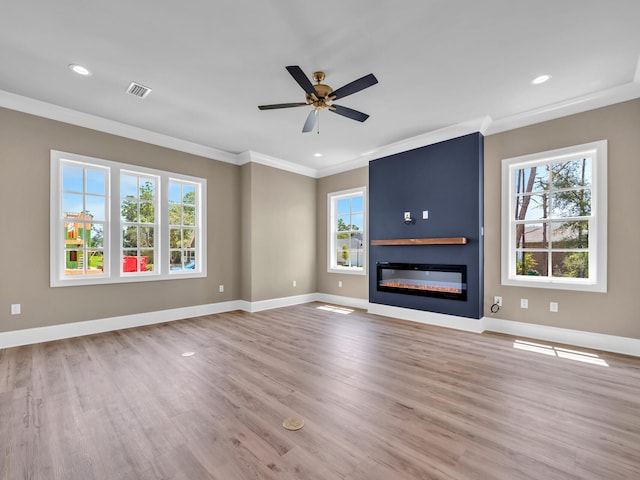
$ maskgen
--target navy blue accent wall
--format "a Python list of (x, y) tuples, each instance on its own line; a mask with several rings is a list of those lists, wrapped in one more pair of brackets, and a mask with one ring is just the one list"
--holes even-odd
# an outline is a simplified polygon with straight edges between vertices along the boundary
[[(369, 239), (374, 240), (435, 237), (467, 237), (467, 245), (446, 245), (370, 246), (369, 265), (369, 302), (479, 319), (483, 316), (483, 239), (481, 233), (483, 223), (483, 135), (475, 133), (372, 161), (369, 165)], [(377, 291), (376, 262), (450, 264), (467, 265), (467, 301), (461, 301)], [(411, 212), (414, 223), (407, 226), (402, 219), (405, 211)], [(428, 210), (429, 220), (422, 220), (423, 210)]]

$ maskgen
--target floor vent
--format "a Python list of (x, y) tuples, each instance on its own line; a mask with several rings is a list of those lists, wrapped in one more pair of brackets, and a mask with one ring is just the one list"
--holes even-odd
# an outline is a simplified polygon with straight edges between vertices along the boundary
[(139, 84), (133, 81), (129, 86), (126, 92), (132, 95), (140, 98), (144, 98), (150, 93), (152, 89), (143, 85)]

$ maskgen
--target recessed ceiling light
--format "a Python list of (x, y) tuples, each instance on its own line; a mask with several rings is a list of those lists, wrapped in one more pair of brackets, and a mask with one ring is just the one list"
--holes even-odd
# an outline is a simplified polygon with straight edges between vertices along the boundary
[(90, 71), (85, 67), (81, 65), (75, 64), (70, 64), (69, 67), (74, 73), (84, 76), (89, 76), (91, 75), (91, 71)]
[(532, 82), (531, 83), (535, 85), (541, 84), (547, 82), (551, 77), (551, 75), (545, 74), (546, 75), (541, 75), (532, 80)]
[(313, 156), (316, 157), (321, 157), (324, 155), (321, 153), (314, 153)]

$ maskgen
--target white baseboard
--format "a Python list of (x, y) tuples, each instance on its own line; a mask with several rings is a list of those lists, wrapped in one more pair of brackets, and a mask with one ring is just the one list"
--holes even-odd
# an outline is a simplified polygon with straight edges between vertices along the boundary
[(430, 312), (411, 309), (406, 308), (370, 303), (368, 305), (368, 312), (374, 314), (395, 318), (426, 324), (445, 327), (477, 333), (481, 333), (484, 330), (482, 320)]
[(528, 338), (582, 347), (640, 357), (640, 339), (589, 332), (521, 322), (499, 319), (484, 316), (483, 321), (486, 331), (501, 333)]
[(75, 337), (172, 321), (242, 309), (242, 305), (236, 301), (218, 303), (151, 312), (70, 323), (4, 332), (0, 332), (0, 349), (49, 341)]
[(253, 302), (244, 302), (245, 306), (244, 310), (250, 312), (255, 312), (295, 305), (316, 301), (317, 294), (313, 293), (314, 294), (305, 294), (296, 296), (286, 297)]
[(100, 319), (5, 332), (0, 332), (0, 349), (142, 326), (238, 310), (254, 312), (318, 301), (367, 310), (369, 313), (421, 323), (477, 333), (488, 331), (617, 353), (640, 357), (640, 339), (602, 334), (486, 317), (479, 320), (416, 310), (370, 303), (363, 299), (318, 293), (301, 295), (255, 302), (240, 300)]
[(335, 295), (319, 293), (316, 296), (315, 301), (344, 306), (354, 308), (366, 310), (369, 308), (369, 303), (367, 299), (363, 299), (351, 297), (347, 297)]

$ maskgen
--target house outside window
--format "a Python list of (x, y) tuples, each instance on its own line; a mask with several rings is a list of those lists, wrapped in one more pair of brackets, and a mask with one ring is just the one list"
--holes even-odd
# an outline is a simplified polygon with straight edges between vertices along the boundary
[(506, 285), (602, 292), (606, 291), (607, 203), (607, 141), (600, 141), (567, 148), (503, 160), (502, 173), (503, 204), (502, 209), (502, 284)]
[[(51, 194), (50, 283), (53, 287), (200, 277), (206, 276), (206, 211), (206, 179), (51, 150)], [(177, 230), (179, 238), (178, 243), (174, 238)]]
[(367, 240), (366, 223), (366, 187), (353, 189), (328, 194), (328, 230), (329, 234), (328, 241), (328, 272), (339, 273), (366, 274), (366, 244)]

